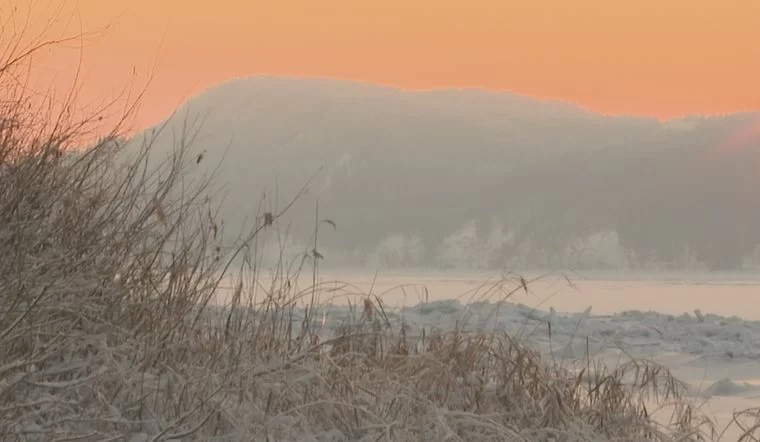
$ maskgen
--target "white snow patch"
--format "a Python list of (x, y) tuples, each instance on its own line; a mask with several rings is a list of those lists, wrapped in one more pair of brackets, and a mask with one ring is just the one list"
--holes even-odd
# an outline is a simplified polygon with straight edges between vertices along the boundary
[[(709, 314), (683, 314), (678, 316), (654, 312), (628, 311), (610, 315), (593, 315), (590, 309), (582, 313), (564, 313), (540, 310), (509, 302), (476, 302), (465, 305), (456, 300), (439, 300), (402, 308), (388, 313), (391, 323), (408, 325), (410, 332), (435, 329), (446, 331), (463, 324), (466, 331), (505, 331), (558, 356), (585, 354), (587, 348), (594, 354), (607, 350), (623, 348), (630, 353), (643, 357), (667, 353), (681, 353), (711, 360), (736, 361), (760, 361), (760, 321), (744, 320), (737, 317), (725, 317)], [(336, 305), (324, 308), (327, 329), (337, 326), (353, 314), (348, 307)], [(551, 323), (551, 337), (548, 331)]]
[(745, 382), (736, 382), (729, 378), (724, 378), (715, 382), (711, 385), (703, 392), (703, 396), (707, 397), (720, 396), (742, 396), (760, 390), (760, 386), (755, 385)]

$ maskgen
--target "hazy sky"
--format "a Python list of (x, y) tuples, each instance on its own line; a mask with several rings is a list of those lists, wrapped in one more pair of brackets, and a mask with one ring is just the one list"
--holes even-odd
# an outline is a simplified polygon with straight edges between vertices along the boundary
[[(146, 125), (162, 119), (183, 100), (205, 88), (234, 77), (261, 74), (325, 76), (369, 81), (416, 89), (444, 87), (478, 87), (567, 100), (604, 113), (652, 115), (667, 118), (694, 113), (701, 114), (760, 109), (760, 0), (647, 0), (625, 1), (597, 0), (374, 0), (89, 0), (54, 2), (37, 0), (36, 9), (63, 4), (61, 19), (71, 19), (69, 29), (95, 30), (110, 24), (108, 31), (88, 41), (83, 61), (84, 98), (103, 98), (124, 87), (134, 71), (139, 84), (154, 62), (158, 63), (137, 124)], [(77, 49), (49, 56), (45, 65), (61, 87), (65, 87), (78, 57)]]

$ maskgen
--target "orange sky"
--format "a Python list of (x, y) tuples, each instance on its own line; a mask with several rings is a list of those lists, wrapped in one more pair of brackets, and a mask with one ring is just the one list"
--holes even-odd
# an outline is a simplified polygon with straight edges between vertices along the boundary
[[(760, 109), (760, 0), (554, 0), (365, 0), (87, 0), (58, 2), (37, 0), (37, 9), (53, 4), (65, 4), (58, 16), (64, 19), (74, 18), (68, 28), (76, 30), (80, 21), (86, 31), (112, 25), (105, 33), (91, 40), (84, 51), (82, 97), (106, 99), (127, 85), (134, 71), (139, 84), (156, 61), (157, 67), (136, 124), (143, 127), (163, 119), (185, 99), (203, 89), (233, 77), (261, 74), (327, 76), (370, 81), (409, 88), (474, 87), (513, 91), (538, 97), (564, 99), (604, 113), (650, 115), (667, 118), (690, 114), (708, 114)], [(73, 49), (48, 55), (43, 64), (60, 89), (69, 84), (79, 53)], [(10, 0), (25, 5), (27, 0)]]

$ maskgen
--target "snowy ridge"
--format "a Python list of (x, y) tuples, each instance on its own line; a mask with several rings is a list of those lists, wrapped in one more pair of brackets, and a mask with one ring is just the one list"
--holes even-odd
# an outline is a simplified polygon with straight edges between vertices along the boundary
[[(698, 312), (676, 316), (654, 312), (628, 311), (612, 315), (597, 316), (592, 314), (590, 308), (584, 313), (559, 313), (550, 308), (548, 312), (509, 302), (479, 302), (463, 304), (456, 300), (440, 300), (386, 312), (391, 325), (406, 324), (412, 334), (437, 329), (443, 331), (453, 330), (457, 324), (462, 325), (465, 331), (504, 331), (544, 350), (549, 350), (557, 357), (575, 358), (584, 356), (588, 350), (593, 355), (605, 350), (622, 348), (628, 353), (644, 356), (667, 352), (695, 355), (714, 360), (738, 361), (745, 360), (760, 360), (760, 321), (745, 320), (737, 317), (725, 317)], [(316, 310), (315, 315), (323, 319), (326, 332), (345, 323), (347, 319), (358, 318), (359, 314), (345, 306), (335, 305)], [(549, 324), (551, 324), (551, 338), (549, 334)]]

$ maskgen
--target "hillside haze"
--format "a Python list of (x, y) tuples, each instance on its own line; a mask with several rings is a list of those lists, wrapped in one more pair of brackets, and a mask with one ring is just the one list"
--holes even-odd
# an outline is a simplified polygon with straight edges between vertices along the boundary
[(204, 160), (193, 173), (201, 174), (219, 165), (217, 183), (224, 185), (225, 197), (221, 213), (228, 231), (235, 231), (254, 214), (265, 191), (269, 202), (281, 207), (313, 176), (308, 193), (299, 200), (284, 223), (293, 242), (304, 245), (311, 242), (315, 221), (315, 201), (319, 200), (319, 217), (335, 221), (337, 230), (322, 224), (318, 242), (326, 266), (417, 268), (463, 268), (692, 269), (733, 270), (754, 266), (760, 235), (760, 205), (756, 196), (760, 164), (758, 114), (741, 114), (711, 118), (693, 117), (663, 123), (655, 119), (601, 116), (562, 102), (537, 100), (519, 95), (471, 90), (416, 92), (338, 80), (259, 77), (232, 81), (206, 91), (179, 110), (156, 139), (153, 156), (162, 157), (188, 125), (194, 128), (192, 152), (204, 152)]

